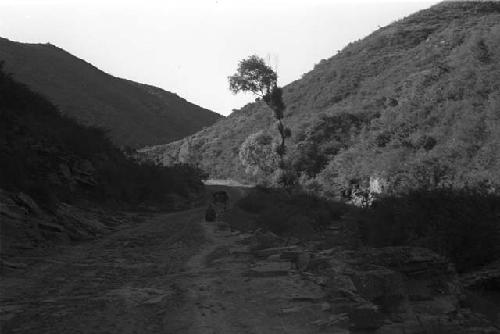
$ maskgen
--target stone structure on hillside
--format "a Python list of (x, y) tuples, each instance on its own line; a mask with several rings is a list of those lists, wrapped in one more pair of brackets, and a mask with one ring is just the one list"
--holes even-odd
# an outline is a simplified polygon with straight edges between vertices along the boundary
[(354, 205), (360, 207), (366, 207), (371, 206), (376, 199), (381, 196), (388, 193), (390, 188), (389, 182), (383, 177), (378, 175), (370, 176), (369, 180), (358, 180), (354, 181), (349, 185), (350, 189), (346, 193), (349, 202)]
[(389, 185), (388, 180), (380, 176), (370, 176), (369, 186), (369, 190), (370, 194), (375, 195), (381, 195), (385, 193), (389, 190)]

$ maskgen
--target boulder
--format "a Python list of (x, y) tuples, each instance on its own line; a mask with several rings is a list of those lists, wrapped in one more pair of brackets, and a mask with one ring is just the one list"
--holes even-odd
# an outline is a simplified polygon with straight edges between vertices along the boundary
[(387, 267), (397, 271), (409, 277), (416, 278), (420, 278), (440, 276), (447, 276), (456, 272), (448, 260), (444, 257), (426, 248), (412, 247), (384, 247), (382, 248), (373, 248), (367, 249), (359, 254), (365, 263)]
[(418, 314), (443, 315), (449, 314), (453, 313), (457, 311), (459, 307), (459, 300), (458, 296), (446, 294), (444, 295), (438, 295), (434, 296), (431, 300), (423, 301), (412, 301), (411, 306), (413, 312)]
[(311, 254), (307, 252), (301, 252), (297, 257), (296, 264), (297, 270), (302, 271), (300, 272), (305, 271), (308, 269), (311, 259)]
[(72, 174), (70, 168), (65, 164), (59, 164), (59, 172), (62, 177), (67, 180), (70, 181), (72, 180)]
[(46, 231), (60, 233), (64, 232), (64, 227), (60, 225), (53, 223), (52, 223), (45, 221), (39, 221), (38, 224), (39, 228)]
[(333, 301), (337, 298), (350, 298), (354, 299), (358, 295), (357, 290), (353, 282), (349, 276), (342, 274), (334, 274), (329, 277), (325, 285), (326, 294), (329, 300)]
[(314, 255), (309, 261), (307, 269), (310, 272), (317, 273), (321, 273), (325, 271), (330, 267), (331, 263), (331, 257), (325, 256), (320, 256)]
[(500, 290), (500, 260), (494, 262), (484, 266), (481, 268), (463, 275), (460, 279), (461, 282), (465, 288), (473, 289), (490, 290)]
[[(285, 247), (275, 247), (262, 249), (254, 250), (254, 255), (258, 257), (265, 258), (270, 256), (271, 255), (279, 254), (284, 253), (290, 254), (292, 251), (297, 256), (302, 252), (298, 252), (298, 250), (297, 246), (289, 246)], [(285, 259), (285, 257), (282, 258), (280, 255), (280, 258)], [(292, 258), (289, 259), (292, 260)]]
[(39, 206), (37, 204), (31, 197), (26, 194), (22, 192), (19, 192), (15, 198), (15, 201), (21, 206), (26, 208), (29, 212), (34, 214), (40, 217), (43, 213)]
[(282, 259), (281, 260), (280, 254), (271, 254), (273, 255), (269, 255), (266, 259), (266, 261), (271, 262), (280, 262), (287, 261)]
[(13, 219), (18, 220), (25, 220), (29, 212), (25, 207), (22, 207), (15, 203), (13, 199), (4, 192), (0, 190), (0, 215)]
[(269, 277), (284, 276), (288, 275), (290, 268), (290, 264), (285, 262), (265, 262), (263, 263), (259, 263), (252, 268), (250, 270), (243, 274), (243, 276), (250, 277)]
[(84, 159), (86, 160), (78, 160), (73, 163), (72, 170), (74, 173), (88, 176), (92, 176), (95, 174), (96, 170), (92, 163), (88, 160)]
[(76, 241), (89, 240), (91, 239), (95, 236), (93, 235), (87, 231), (78, 227), (78, 226), (71, 224), (66, 224), (65, 227), (65, 232), (71, 240)]
[(57, 174), (57, 173), (52, 172), (47, 175), (47, 179), (50, 185), (55, 185), (59, 186), (63, 184), (63, 183), (60, 178)]
[(381, 267), (381, 268), (363, 271), (352, 271), (349, 275), (359, 295), (368, 300), (381, 307), (384, 312), (394, 312), (399, 311), (405, 299), (406, 294), (403, 279), (401, 274), (390, 269)]
[[(280, 258), (283, 260), (296, 261), (297, 258), (302, 251), (297, 248), (290, 250), (285, 250), (281, 252), (280, 253)], [(297, 247), (296, 245), (295, 247)], [(287, 246), (286, 248), (288, 248)]]
[(92, 214), (87, 210), (83, 210), (64, 203), (60, 203), (56, 210), (57, 222), (64, 226), (70, 237), (74, 240), (84, 240), (92, 237), (107, 230), (107, 226), (102, 223), (97, 217), (98, 216)]
[(2, 259), (0, 259), (0, 268), (5, 268), (18, 269), (22, 269), (27, 268), (27, 264), (23, 263), (18, 263), (12, 262)]
[(445, 318), (428, 316), (419, 316), (418, 319), (408, 319), (403, 322), (398, 322), (385, 324), (374, 332), (377, 334), (415, 334), (434, 333), (439, 334), (443, 333), (464, 334), (476, 333), (460, 325)]
[(365, 330), (373, 330), (378, 328), (382, 326), (384, 322), (384, 317), (379, 311), (378, 307), (372, 304), (365, 304), (359, 306), (352, 309), (348, 312), (349, 318), (353, 327), (356, 329)]
[[(385, 319), (393, 321), (406, 323), (417, 317), (424, 319), (435, 317), (447, 319), (459, 310), (459, 301), (462, 291), (453, 267), (442, 257), (427, 249), (406, 247), (387, 247), (385, 248), (365, 248), (357, 251), (345, 250), (330, 251), (321, 255), (323, 266), (326, 258), (328, 266), (319, 272), (324, 275), (328, 275), (328, 279), (324, 285), (327, 299), (331, 304), (333, 313), (345, 313), (349, 314), (352, 326), (358, 330), (373, 330), (383, 325)], [(314, 260), (314, 255), (308, 264), (310, 269)]]
[(258, 231), (249, 239), (250, 249), (253, 251), (261, 250), (263, 249), (280, 247), (284, 245), (284, 240), (279, 237), (275, 234), (271, 232), (267, 231), (267, 232)]
[(456, 272), (450, 262), (445, 258), (428, 249), (416, 247), (386, 247), (382, 248), (365, 249), (359, 254), (360, 262), (358, 262), (358, 266), (377, 266), (384, 267), (402, 274), (407, 293), (410, 300), (418, 301), (423, 300), (432, 300), (435, 296), (444, 294), (457, 295), (462, 294), (462, 288)]
[(75, 181), (80, 183), (81, 184), (89, 186), (94, 186), (98, 184), (98, 183), (93, 177), (85, 175), (76, 175), (74, 178)]

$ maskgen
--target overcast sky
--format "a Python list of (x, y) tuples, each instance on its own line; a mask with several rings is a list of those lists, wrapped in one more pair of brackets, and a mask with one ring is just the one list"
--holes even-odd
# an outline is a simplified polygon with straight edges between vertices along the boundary
[(349, 43), (364, 37), (376, 29), (417, 11), (429, 7), (438, 1), (390, 1), (276, 0), (183, 0), (179, 1), (157, 0), (128, 1), (120, 0), (0, 0), (0, 36), (16, 41), (36, 43), (52, 43), (91, 63), (107, 73), (143, 83), (151, 84), (176, 93), (192, 102), (225, 115), (254, 99), (251, 95), (232, 95), (228, 89), (227, 77), (235, 72), (239, 60), (254, 53), (270, 60), (278, 71), (281, 86), (299, 78), (322, 59), (330, 57)]

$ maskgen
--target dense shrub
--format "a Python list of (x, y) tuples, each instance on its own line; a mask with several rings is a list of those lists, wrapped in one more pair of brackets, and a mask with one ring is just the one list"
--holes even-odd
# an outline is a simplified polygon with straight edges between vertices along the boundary
[(255, 221), (257, 226), (281, 235), (291, 236), (292, 235), (301, 238), (305, 238), (315, 232), (321, 231), (332, 223), (332, 221), (339, 219), (342, 214), (346, 211), (346, 206), (341, 203), (330, 202), (309, 194), (301, 193), (295, 193), (291, 194), (283, 190), (269, 189), (260, 187), (253, 190), (245, 197), (237, 202), (237, 206), (246, 211), (256, 215)]
[(270, 203), (274, 203), (281, 196), (281, 192), (271, 190), (271, 189), (258, 186), (251, 191), (248, 195), (241, 199), (237, 202), (237, 206), (244, 210), (248, 212), (257, 214), (261, 212), (270, 206)]
[(279, 158), (276, 152), (276, 143), (274, 143), (272, 135), (264, 131), (260, 131), (251, 135), (244, 141), (239, 150), (239, 158), (246, 171), (249, 175), (258, 176), (264, 178), (274, 172), (278, 167)]
[(291, 155), (292, 165), (295, 170), (309, 176), (313, 176), (320, 172), (326, 165), (331, 158), (336, 155), (339, 151), (348, 147), (351, 143), (353, 137), (358, 134), (364, 121), (361, 116), (357, 116), (345, 113), (340, 113), (335, 115), (322, 115), (311, 125), (303, 130), (296, 138), (296, 147), (292, 150)]
[(375, 246), (408, 245), (415, 245), (430, 248), (450, 258), (461, 272), (486, 263), (497, 258), (500, 254), (500, 197), (482, 192), (467, 189), (456, 191), (448, 189), (439, 189), (435, 190), (423, 190), (413, 191), (404, 196), (382, 198), (371, 208), (364, 211), (360, 220), (360, 230), (365, 243)]

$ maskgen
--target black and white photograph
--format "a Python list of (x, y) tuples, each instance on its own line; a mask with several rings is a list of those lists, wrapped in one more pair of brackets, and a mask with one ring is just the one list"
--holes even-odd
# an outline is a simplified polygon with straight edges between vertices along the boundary
[(0, 0), (0, 334), (500, 334), (500, 1), (375, 0)]

